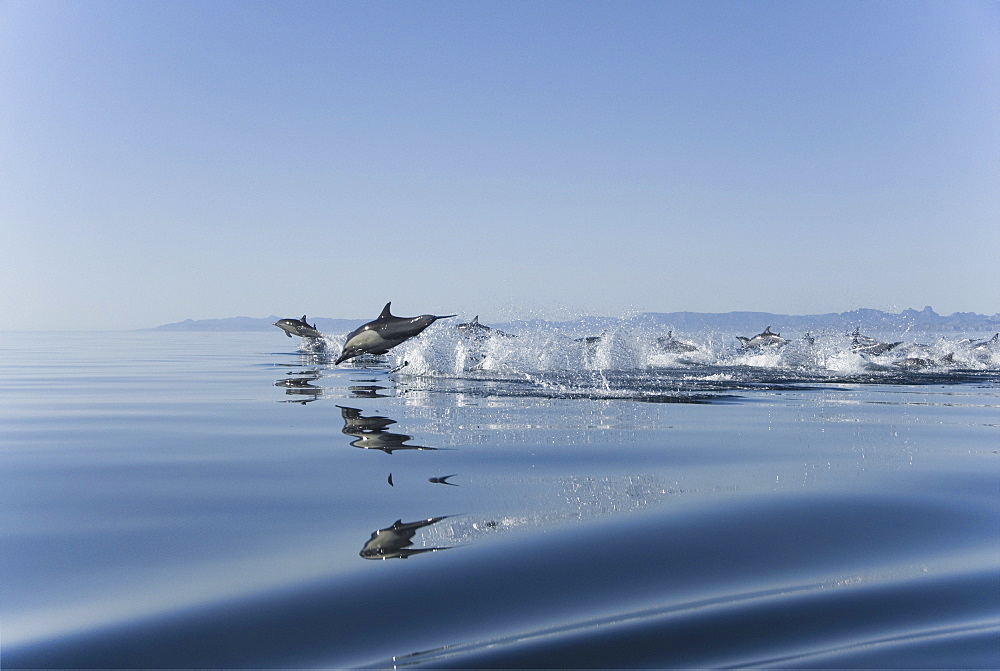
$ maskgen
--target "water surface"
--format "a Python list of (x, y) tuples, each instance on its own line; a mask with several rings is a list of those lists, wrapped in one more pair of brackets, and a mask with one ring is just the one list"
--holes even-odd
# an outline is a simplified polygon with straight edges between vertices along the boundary
[(856, 354), (843, 333), (789, 343), (777, 351), (743, 351), (723, 334), (687, 334), (699, 350), (681, 353), (658, 351), (651, 336), (625, 327), (590, 344), (549, 328), (473, 341), (441, 323), (381, 360), (334, 367), (340, 334), (331, 335), (327, 353), (301, 351), (279, 333), (2, 334), (0, 341), (0, 438), (2, 481), (2, 664), (6, 667), (703, 667), (707, 666), (876, 667), (996, 667), (1000, 637), (1000, 376), (996, 352), (931, 334), (883, 358)]

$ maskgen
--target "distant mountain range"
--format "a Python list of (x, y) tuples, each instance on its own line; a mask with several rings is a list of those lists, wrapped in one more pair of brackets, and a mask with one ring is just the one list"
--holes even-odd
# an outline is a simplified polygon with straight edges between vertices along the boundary
[[(759, 332), (769, 325), (775, 332), (784, 331), (791, 333), (810, 331), (859, 329), (874, 332), (902, 332), (906, 331), (970, 333), (975, 332), (1000, 331), (1000, 314), (955, 313), (947, 316), (939, 315), (929, 306), (919, 311), (911, 309), (893, 313), (870, 309), (859, 309), (847, 312), (809, 315), (789, 315), (759, 312), (702, 313), (698, 312), (642, 313), (628, 321), (653, 328), (670, 328), (680, 332), (695, 332), (709, 330), (729, 330), (750, 334)], [(273, 315), (264, 318), (238, 317), (218, 319), (188, 320), (159, 326), (150, 330), (169, 331), (212, 331), (221, 332), (278, 330), (272, 325), (280, 318)], [(310, 318), (309, 322), (325, 333), (347, 333), (370, 319)], [(560, 322), (559, 326), (568, 326), (583, 330), (590, 329), (599, 330), (620, 323), (621, 319), (601, 317), (585, 317), (572, 322)], [(515, 329), (519, 325), (537, 324), (539, 321), (498, 323), (494, 325)]]
[[(197, 320), (189, 319), (183, 321), (161, 325), (148, 330), (171, 331), (210, 331), (229, 332), (252, 331), (274, 331), (280, 333), (274, 323), (280, 318), (274, 315), (262, 318), (256, 318), (243, 316), (226, 318)], [(308, 322), (313, 325), (319, 330), (326, 333), (350, 332), (370, 319), (345, 319), (315, 318), (309, 317)], [(286, 315), (297, 320), (301, 315)]]

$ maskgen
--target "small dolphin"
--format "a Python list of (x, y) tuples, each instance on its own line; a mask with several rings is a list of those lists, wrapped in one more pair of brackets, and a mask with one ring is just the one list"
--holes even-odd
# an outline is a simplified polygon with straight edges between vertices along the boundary
[(739, 336), (737, 338), (744, 349), (754, 349), (764, 347), (783, 345), (789, 342), (780, 336), (780, 334), (772, 333), (769, 325), (764, 331), (750, 338)]
[(322, 333), (317, 330), (315, 325), (308, 325), (306, 315), (303, 315), (301, 319), (294, 319), (290, 318), (280, 319), (273, 324), (284, 331), (289, 338), (294, 335), (307, 338), (322, 338)]
[(932, 367), (941, 367), (954, 365), (954, 356), (952, 352), (938, 360), (922, 357), (908, 357), (892, 362), (892, 365), (902, 369), (915, 370)]
[(992, 338), (979, 341), (967, 340), (960, 341), (960, 344), (968, 345), (971, 349), (980, 350), (985, 350), (998, 345), (998, 340), (1000, 340), (1000, 333), (996, 333)]
[(867, 354), (875, 356), (883, 354), (900, 345), (902, 341), (890, 343), (884, 343), (870, 337), (861, 334), (860, 329), (856, 329), (853, 334), (851, 351), (858, 354)]
[(363, 325), (348, 335), (341, 354), (334, 363), (338, 365), (344, 361), (365, 354), (384, 354), (392, 348), (417, 335), (437, 320), (457, 316), (453, 315), (438, 316), (432, 315), (423, 315), (411, 318), (404, 318), (393, 316), (390, 311), (391, 302), (386, 304), (378, 318)]
[(477, 314), (470, 322), (457, 324), (456, 327), (457, 329), (467, 334), (477, 338), (486, 337), (492, 335), (497, 335), (505, 337), (516, 337), (516, 336), (488, 326), (480, 324)]
[(668, 331), (667, 336), (657, 338), (657, 344), (661, 350), (671, 353), (681, 353), (697, 351), (698, 347), (694, 344), (679, 340), (674, 337), (672, 331)]
[(582, 344), (584, 350), (589, 357), (595, 354), (599, 345), (605, 341), (607, 334), (605, 330), (601, 335), (579, 337), (573, 339), (573, 342)]

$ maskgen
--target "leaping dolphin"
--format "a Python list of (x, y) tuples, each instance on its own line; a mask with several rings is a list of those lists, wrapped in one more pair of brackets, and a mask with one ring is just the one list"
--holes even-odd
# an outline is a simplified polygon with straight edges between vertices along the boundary
[(763, 347), (783, 345), (789, 342), (778, 334), (772, 333), (769, 325), (764, 331), (750, 338), (739, 336), (737, 338), (744, 349), (753, 349)]
[(998, 345), (998, 339), (1000, 339), (1000, 333), (996, 333), (992, 338), (979, 341), (975, 341), (967, 339), (960, 341), (960, 344), (966, 345), (975, 350), (985, 350)]
[(667, 336), (657, 338), (657, 344), (662, 351), (673, 353), (683, 353), (697, 351), (698, 347), (691, 343), (676, 339), (673, 335), (672, 331), (668, 331)]
[(417, 335), (438, 319), (449, 318), (457, 315), (434, 316), (429, 314), (411, 318), (394, 317), (390, 311), (391, 302), (386, 304), (378, 318), (363, 325), (348, 335), (341, 354), (334, 363), (338, 365), (344, 361), (365, 354), (384, 354), (392, 348)]
[(877, 356), (886, 353), (902, 343), (902, 341), (892, 342), (894, 343), (882, 342), (875, 339), (861, 334), (859, 328), (854, 331), (853, 336), (851, 351), (858, 354), (867, 354)]
[(294, 335), (307, 338), (322, 338), (322, 333), (318, 331), (314, 325), (310, 326), (307, 322), (307, 318), (304, 314), (300, 320), (290, 318), (280, 319), (273, 324), (283, 330), (289, 338)]
[(487, 326), (480, 323), (477, 315), (473, 318), (471, 322), (457, 324), (455, 328), (478, 339), (487, 337), (491, 335), (497, 335), (505, 337), (516, 337), (515, 335), (504, 332), (498, 329)]

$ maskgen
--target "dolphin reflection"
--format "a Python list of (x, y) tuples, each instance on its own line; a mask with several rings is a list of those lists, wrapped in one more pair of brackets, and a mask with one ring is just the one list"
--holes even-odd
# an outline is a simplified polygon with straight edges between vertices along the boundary
[(347, 387), (354, 397), (361, 398), (388, 398), (389, 396), (385, 394), (380, 394), (379, 391), (387, 389), (387, 387), (376, 385), (355, 385)]
[(413, 436), (385, 431), (386, 427), (397, 422), (386, 417), (376, 416), (362, 417), (360, 409), (343, 406), (338, 406), (342, 411), (342, 416), (345, 423), (341, 433), (357, 438), (350, 445), (363, 449), (374, 449), (383, 451), (389, 454), (396, 450), (436, 450), (436, 448), (406, 444)]
[(374, 560), (379, 559), (399, 558), (404, 559), (412, 555), (449, 549), (448, 547), (411, 548), (417, 531), (423, 527), (432, 525), (448, 517), (442, 516), (408, 523), (403, 523), (400, 519), (387, 528), (377, 530), (371, 534), (371, 538), (367, 541), (359, 554), (362, 558)]
[(312, 383), (318, 380), (320, 376), (317, 374), (312, 375), (305, 371), (303, 374), (311, 375), (308, 377), (294, 377), (281, 379), (274, 382), (274, 386), (283, 387), (287, 395), (296, 396), (303, 396), (308, 398), (291, 399), (284, 402), (306, 403), (315, 400), (322, 395), (324, 390), (320, 387), (316, 386)]

